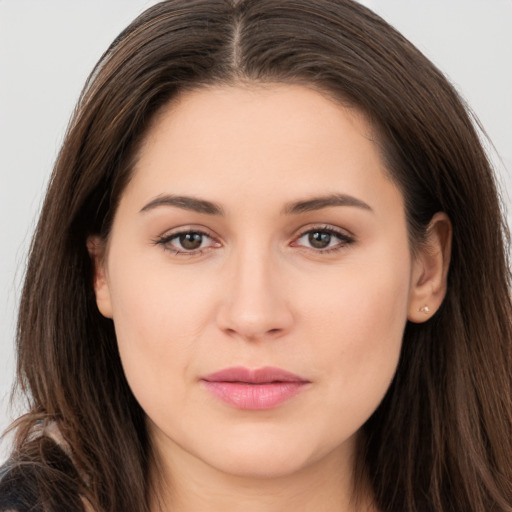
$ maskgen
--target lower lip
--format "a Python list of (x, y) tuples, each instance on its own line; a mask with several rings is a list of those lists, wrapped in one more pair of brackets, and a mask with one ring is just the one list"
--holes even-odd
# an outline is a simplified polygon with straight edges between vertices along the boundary
[(252, 410), (261, 410), (270, 409), (276, 407), (295, 396), (303, 389), (307, 382), (294, 381), (292, 382), (278, 382), (255, 384), (236, 382), (214, 381), (202, 381), (208, 391), (226, 403), (239, 409)]

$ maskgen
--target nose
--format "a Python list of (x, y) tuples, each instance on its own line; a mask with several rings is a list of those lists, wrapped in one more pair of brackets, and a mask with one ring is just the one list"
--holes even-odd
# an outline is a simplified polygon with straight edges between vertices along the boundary
[(283, 273), (279, 271), (278, 266), (270, 255), (259, 252), (246, 251), (238, 255), (228, 271), (222, 302), (218, 310), (217, 319), (218, 327), (229, 335), (249, 341), (255, 341), (278, 338), (289, 332), (293, 322), (293, 315), (290, 306), (291, 299), (286, 291), (287, 287), (283, 285)]

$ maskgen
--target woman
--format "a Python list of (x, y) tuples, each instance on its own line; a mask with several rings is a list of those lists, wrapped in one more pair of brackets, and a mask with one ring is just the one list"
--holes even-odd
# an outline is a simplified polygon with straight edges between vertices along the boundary
[(18, 383), (31, 398), (31, 411), (16, 423), (16, 445), (0, 484), (3, 510), (169, 510), (504, 511), (512, 509), (512, 418), (510, 304), (503, 224), (492, 172), (471, 121), (455, 92), (433, 65), (380, 18), (352, 1), (221, 1), (162, 2), (137, 18), (112, 44), (88, 80), (56, 165), (31, 251), (18, 325)]

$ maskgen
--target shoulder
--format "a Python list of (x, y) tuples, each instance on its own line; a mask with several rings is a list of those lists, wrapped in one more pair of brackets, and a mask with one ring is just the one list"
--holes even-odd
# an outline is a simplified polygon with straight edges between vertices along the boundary
[(79, 489), (79, 476), (70, 459), (63, 449), (50, 438), (45, 437), (39, 439), (36, 446), (24, 453), (15, 455), (0, 468), (0, 512), (55, 512), (65, 510), (71, 512), (83, 512), (84, 508)]

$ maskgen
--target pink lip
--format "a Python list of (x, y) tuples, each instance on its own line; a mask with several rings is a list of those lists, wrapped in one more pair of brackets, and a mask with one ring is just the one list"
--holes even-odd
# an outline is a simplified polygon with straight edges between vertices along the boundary
[(309, 381), (299, 376), (281, 369), (272, 367), (265, 367), (253, 370), (242, 367), (233, 367), (216, 372), (201, 379), (206, 389), (226, 403), (239, 409), (260, 410), (270, 409), (277, 406), (298, 394)]

